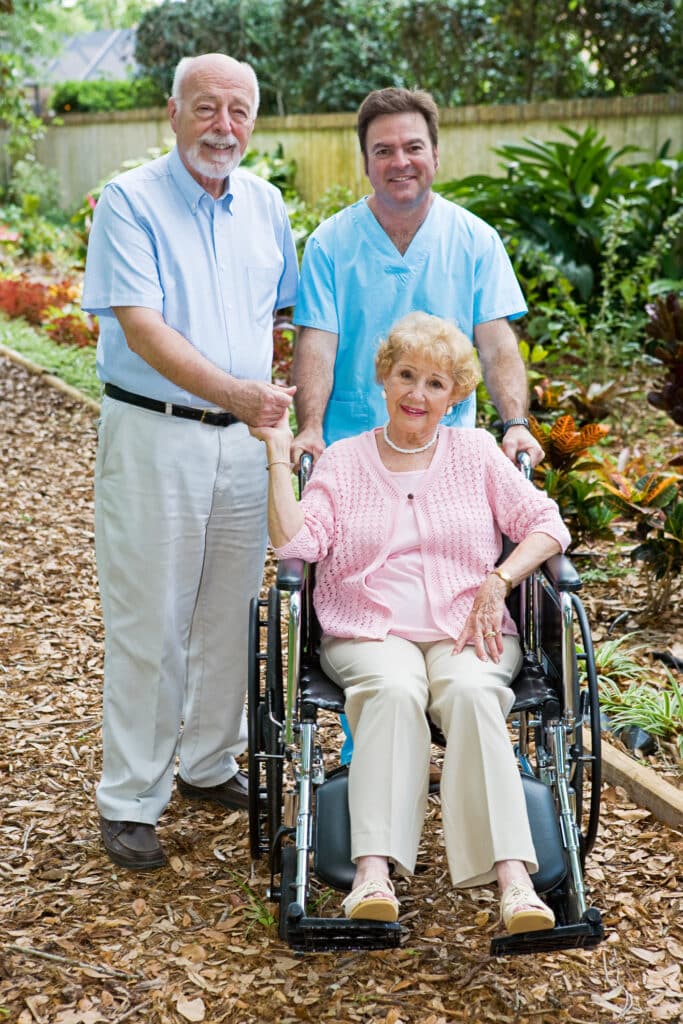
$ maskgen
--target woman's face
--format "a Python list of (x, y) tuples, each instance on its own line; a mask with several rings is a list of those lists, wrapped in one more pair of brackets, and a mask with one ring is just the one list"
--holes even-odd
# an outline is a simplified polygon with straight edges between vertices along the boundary
[(383, 382), (389, 419), (394, 435), (417, 435), (428, 440), (435, 432), (448, 407), (457, 401), (454, 384), (450, 376), (433, 362), (415, 354), (407, 353), (398, 359)]

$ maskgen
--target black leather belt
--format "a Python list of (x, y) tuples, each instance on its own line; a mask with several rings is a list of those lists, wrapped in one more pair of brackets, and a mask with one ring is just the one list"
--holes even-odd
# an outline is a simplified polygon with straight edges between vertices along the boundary
[(202, 422), (210, 425), (223, 427), (232, 425), (240, 422), (237, 417), (230, 413), (177, 405), (131, 393), (110, 383), (104, 383), (104, 393), (113, 399), (154, 411), (178, 417)]

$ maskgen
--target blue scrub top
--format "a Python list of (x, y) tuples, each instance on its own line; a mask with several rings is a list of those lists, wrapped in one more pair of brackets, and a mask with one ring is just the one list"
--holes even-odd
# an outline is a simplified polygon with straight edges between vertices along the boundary
[(231, 173), (224, 195), (215, 200), (188, 173), (175, 148), (171, 153), (117, 177), (105, 187), (96, 207), (88, 248), (82, 307), (99, 316), (100, 336), (96, 355), (99, 379), (164, 402), (200, 406), (206, 402), (171, 383), (129, 348), (111, 306), (134, 306), (154, 309), (213, 364), (240, 379), (271, 380), (273, 311), (294, 305), (298, 276), (296, 250), (283, 200), (277, 188), (240, 167)]
[[(517, 319), (526, 313), (524, 298), (498, 233), (482, 220), (461, 207), (436, 194), (428, 214), (405, 254), (401, 255), (369, 209), (365, 198), (328, 219), (316, 229), (306, 245), (294, 320), (297, 325), (315, 328), (339, 335), (332, 391), (323, 426), (326, 444), (374, 428), (387, 420), (386, 407), (374, 377), (374, 360), (377, 347), (395, 321), (417, 309), (453, 321), (473, 341), (474, 325), (500, 318)], [(476, 399), (474, 394), (458, 405), (444, 421), (450, 425), (475, 426)]]

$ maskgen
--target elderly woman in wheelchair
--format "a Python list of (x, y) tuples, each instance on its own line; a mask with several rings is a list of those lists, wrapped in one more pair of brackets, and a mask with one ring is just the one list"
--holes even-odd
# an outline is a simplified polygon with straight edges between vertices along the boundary
[[(344, 691), (346, 712), (355, 741), (348, 788), (354, 880), (352, 890), (342, 904), (346, 918), (395, 921), (400, 909), (389, 873), (412, 874), (427, 803), (430, 742), (427, 714), (447, 739), (441, 782), (442, 818), (448, 862), (454, 887), (475, 886), (498, 880), (502, 919), (509, 934), (553, 928), (554, 912), (537, 896), (529, 876), (538, 866), (521, 783), (505, 720), (515, 698), (509, 686), (523, 662), (516, 627), (504, 602), (511, 588), (553, 555), (565, 549), (570, 539), (555, 504), (511, 464), (485, 430), (444, 427), (440, 422), (449, 407), (469, 396), (479, 379), (471, 342), (453, 325), (429, 314), (411, 313), (394, 326), (376, 354), (376, 374), (386, 396), (388, 420), (383, 428), (332, 444), (321, 457), (300, 502), (293, 495), (290, 473), (291, 432), (285, 415), (277, 427), (251, 429), (266, 444), (269, 473), (269, 531), (277, 556), (318, 563), (313, 603), (323, 632), (320, 655), (324, 672)], [(503, 533), (516, 545), (500, 564)]]

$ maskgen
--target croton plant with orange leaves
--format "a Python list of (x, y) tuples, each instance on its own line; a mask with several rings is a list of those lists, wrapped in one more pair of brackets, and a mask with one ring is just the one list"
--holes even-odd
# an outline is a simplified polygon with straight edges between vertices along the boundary
[(547, 493), (556, 500), (573, 537), (572, 548), (584, 538), (611, 538), (609, 524), (617, 514), (606, 499), (605, 490), (599, 477), (602, 463), (591, 451), (609, 432), (608, 425), (591, 423), (579, 427), (571, 415), (565, 414), (558, 417), (554, 423), (542, 423), (531, 415), (530, 430), (544, 449), (545, 456), (535, 473)]
[(600, 466), (592, 457), (586, 459), (589, 449), (599, 443), (609, 433), (609, 426), (597, 423), (590, 423), (578, 428), (573, 416), (566, 414), (558, 417), (552, 425), (539, 422), (534, 416), (530, 417), (530, 430), (544, 450), (545, 456), (542, 466), (561, 472), (567, 472), (572, 469), (580, 468), (585, 469)]

